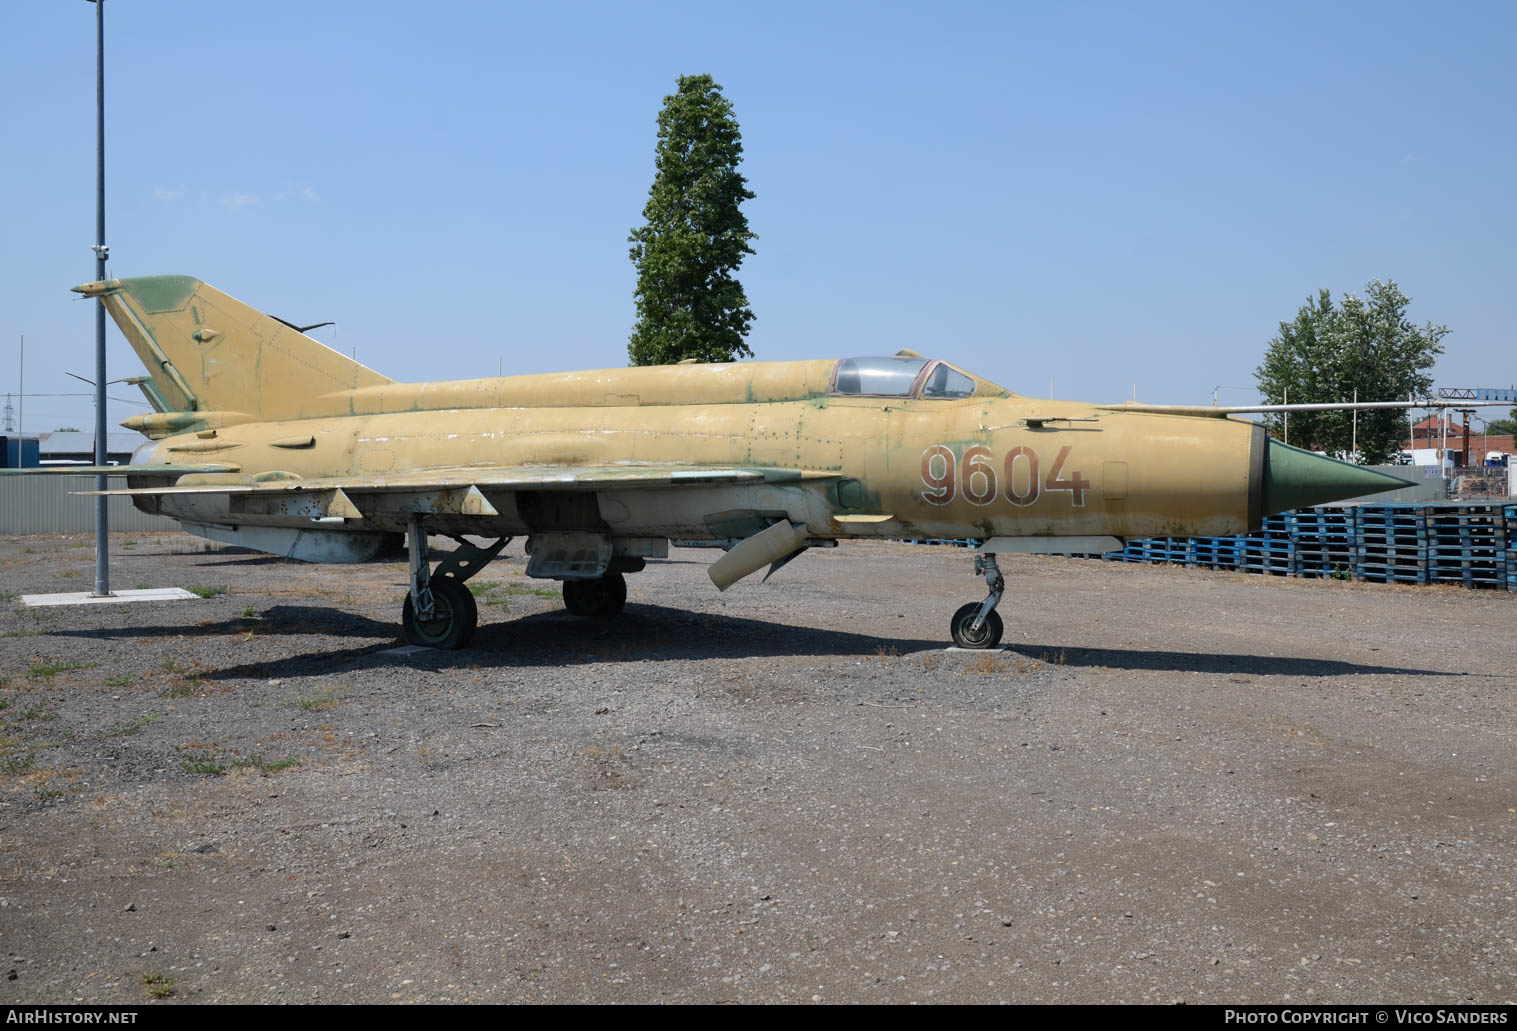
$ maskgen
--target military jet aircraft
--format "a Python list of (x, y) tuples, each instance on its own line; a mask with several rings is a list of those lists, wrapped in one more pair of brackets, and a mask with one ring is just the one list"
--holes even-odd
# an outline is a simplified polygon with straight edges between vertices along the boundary
[[(408, 641), (438, 648), (464, 647), (478, 624), (475, 602), (464, 584), (516, 536), (527, 536), (529, 576), (560, 580), (567, 610), (586, 617), (613, 617), (626, 603), (625, 576), (668, 554), (670, 540), (723, 547), (708, 574), (722, 591), (768, 565), (771, 573), (807, 549), (855, 538), (972, 538), (989, 593), (954, 613), (950, 634), (964, 648), (993, 648), (1004, 630), (996, 609), (1005, 588), (996, 555), (1009, 552), (1103, 552), (1130, 536), (1226, 535), (1258, 529), (1264, 515), (1397, 487), (1403, 481), (1280, 444), (1255, 423), (1226, 416), (1254, 409), (1092, 404), (1021, 397), (952, 364), (906, 351), (879, 357), (643, 367), (428, 383), (397, 383), (190, 276), (157, 276), (92, 282), (73, 289), (102, 302), (150, 372), (140, 383), (156, 411), (122, 423), (150, 437), (127, 467), (79, 470), (126, 477), (125, 493), (139, 509), (172, 517), (193, 534), (312, 562), (358, 562), (375, 554), (387, 534), (409, 535), (410, 583), (401, 618)], [(452, 536), (459, 546), (432, 567), (426, 534)]]

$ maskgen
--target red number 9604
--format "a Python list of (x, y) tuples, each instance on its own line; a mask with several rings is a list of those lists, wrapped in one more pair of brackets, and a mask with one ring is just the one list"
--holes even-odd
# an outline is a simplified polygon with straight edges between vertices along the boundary
[(991, 449), (983, 445), (970, 445), (958, 457), (948, 445), (936, 444), (924, 450), (921, 460), (922, 498), (930, 504), (945, 507), (961, 497), (976, 506), (988, 505), (1002, 497), (1013, 506), (1024, 507), (1034, 504), (1043, 492), (1069, 492), (1073, 507), (1083, 507), (1086, 492), (1092, 484), (1077, 470), (1064, 477), (1063, 471), (1072, 447), (1061, 447), (1045, 479), (1040, 483), (1038, 453), (1030, 447), (1018, 446), (1009, 450), (998, 465)]

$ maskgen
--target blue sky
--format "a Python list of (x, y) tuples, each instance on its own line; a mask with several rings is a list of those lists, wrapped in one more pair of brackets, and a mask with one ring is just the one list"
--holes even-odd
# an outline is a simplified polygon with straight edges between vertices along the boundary
[[(1411, 318), (1450, 326), (1438, 384), (1505, 387), (1517, 382), (1513, 114), (1517, 6), (1508, 3), (1128, 4), (555, 4), (107, 0), (107, 146), (109, 274), (188, 273), (291, 322), (338, 321), (315, 336), (397, 380), (443, 379), (625, 364), (634, 275), (626, 250), (652, 178), (656, 112), (678, 75), (707, 72), (723, 85), (742, 127), (756, 252), (739, 272), (757, 317), (749, 342), (760, 360), (885, 353), (904, 346), (949, 359), (1022, 393), (1093, 399), (1189, 403), (1254, 401), (1253, 371), (1270, 336), (1318, 287), (1357, 292), (1369, 278), (1394, 278), (1413, 300)], [(93, 312), (67, 288), (94, 277), (94, 6), (81, 2), (9, 0), (0, 42), (4, 231), (0, 239), (0, 393), (16, 390), (18, 337), (25, 333), (27, 394), (83, 390), (64, 370), (93, 376)], [(28, 431), (90, 425), (89, 400), (33, 397), (25, 405)], [(139, 373), (135, 356), (110, 326), (110, 377)], [(113, 403), (112, 423), (143, 408)]]

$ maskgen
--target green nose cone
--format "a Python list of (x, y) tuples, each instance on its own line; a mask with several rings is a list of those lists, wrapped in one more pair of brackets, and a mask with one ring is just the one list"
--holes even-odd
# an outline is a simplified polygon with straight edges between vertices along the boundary
[(1414, 486), (1414, 482), (1331, 459), (1269, 439), (1266, 453), (1263, 496), (1265, 514), (1273, 514), (1391, 490), (1404, 486)]

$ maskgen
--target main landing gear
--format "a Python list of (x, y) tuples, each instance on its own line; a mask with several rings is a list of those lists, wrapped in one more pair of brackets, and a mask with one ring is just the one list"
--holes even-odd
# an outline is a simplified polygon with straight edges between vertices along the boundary
[(984, 575), (989, 591), (987, 598), (983, 602), (966, 604), (957, 610), (951, 620), (951, 634), (956, 645), (968, 649), (994, 649), (1001, 640), (1004, 628), (1002, 619), (995, 610), (1004, 592), (1005, 583), (995, 553), (975, 555), (975, 575)]
[(410, 593), (403, 604), (402, 620), (404, 633), (408, 642), (414, 645), (450, 650), (464, 647), (472, 637), (478, 621), (477, 606), (471, 593), (464, 585), (451, 580), (440, 580), (428, 589), (431, 605), (430, 611), (420, 616)]
[(422, 515), (412, 515), (409, 528), (410, 589), (403, 606), (402, 621), (405, 638), (413, 645), (451, 650), (463, 647), (469, 642), (478, 622), (477, 607), (473, 596), (464, 582), (479, 571), (509, 543), (510, 538), (504, 537), (485, 548), (479, 548), (460, 537), (453, 538), (459, 547), (441, 561), (435, 570), (430, 570)]
[(569, 580), (563, 580), (563, 597), (566, 608), (573, 615), (596, 618), (609, 618), (618, 614), (624, 606), (627, 598), (627, 588), (624, 576), (619, 572), (608, 572), (598, 578)]
[[(410, 587), (403, 606), (402, 619), (405, 639), (413, 645), (450, 650), (467, 646), (478, 624), (477, 605), (465, 582), (494, 559), (512, 538), (504, 537), (481, 549), (461, 537), (452, 537), (458, 547), (440, 560), (435, 569), (430, 569), (423, 515), (411, 515), (408, 528)], [(535, 573), (529, 564), (528, 574), (563, 579), (563, 601), (568, 611), (577, 616), (604, 619), (620, 614), (628, 598), (624, 573), (640, 571), (645, 566), (642, 557), (613, 555), (608, 541), (599, 567), (606, 570), (601, 576), (585, 578), (588, 567), (577, 571), (551, 567)]]

